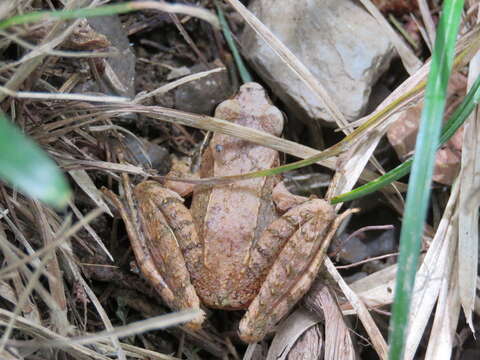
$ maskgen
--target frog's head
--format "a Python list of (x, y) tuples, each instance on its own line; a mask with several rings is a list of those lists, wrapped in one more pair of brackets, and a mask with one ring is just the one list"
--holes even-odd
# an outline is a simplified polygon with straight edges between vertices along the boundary
[(272, 104), (264, 88), (258, 83), (251, 82), (242, 85), (236, 95), (232, 98), (221, 103), (217, 108), (215, 112), (215, 117), (237, 123), (241, 125), (258, 129), (274, 135), (279, 136), (283, 130), (284, 118), (280, 110)]
[(253, 97), (264, 98), (268, 99), (268, 97), (264, 88), (259, 84), (255, 82), (250, 82), (242, 85), (240, 87), (238, 94), (239, 94), (239, 98), (243, 96)]
[(253, 82), (242, 84), (236, 97), (240, 104), (244, 104), (244, 108), (247, 106), (248, 113), (250, 114), (261, 123), (260, 129), (274, 135), (278, 136), (282, 133), (284, 122), (284, 117), (280, 110), (273, 105), (265, 89), (260, 84)]

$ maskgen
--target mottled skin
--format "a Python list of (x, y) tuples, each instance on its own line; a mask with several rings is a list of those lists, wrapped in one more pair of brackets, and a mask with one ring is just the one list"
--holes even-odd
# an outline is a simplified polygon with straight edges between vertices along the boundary
[[(169, 306), (179, 309), (199, 306), (199, 300), (209, 307), (233, 310), (249, 308), (240, 325), (240, 335), (247, 343), (261, 340), (301, 297), (307, 291), (321, 264), (331, 233), (331, 226), (335, 215), (331, 206), (323, 200), (311, 199), (291, 209), (279, 218), (272, 199), (272, 193), (278, 181), (276, 177), (262, 177), (208, 188), (199, 187), (194, 190), (192, 204), (190, 211), (183, 206), (181, 198), (173, 191), (161, 188), (159, 184), (149, 181), (139, 184), (134, 192), (140, 211), (141, 224), (145, 234), (148, 250), (158, 273), (155, 279), (150, 272), (147, 277), (155, 283), (164, 283), (161, 293), (166, 293)], [(222, 134), (215, 134), (202, 159), (201, 177), (217, 177), (240, 174), (273, 167), (279, 165), (279, 156), (277, 151)], [(279, 110), (270, 103), (263, 88), (254, 82), (242, 86), (235, 97), (220, 104), (214, 116), (279, 136), (283, 127), (283, 117)], [(135, 257), (145, 258), (144, 250), (136, 246)]]

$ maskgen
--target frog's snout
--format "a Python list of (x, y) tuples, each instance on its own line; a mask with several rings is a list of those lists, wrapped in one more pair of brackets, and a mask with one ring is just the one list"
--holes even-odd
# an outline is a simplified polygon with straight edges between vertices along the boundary
[(247, 93), (254, 93), (256, 92), (262, 95), (265, 94), (265, 89), (259, 84), (255, 82), (244, 83), (240, 88), (240, 92)]

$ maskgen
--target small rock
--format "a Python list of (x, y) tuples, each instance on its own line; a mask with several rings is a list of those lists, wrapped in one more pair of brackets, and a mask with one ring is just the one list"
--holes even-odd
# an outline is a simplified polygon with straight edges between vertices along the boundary
[[(175, 93), (175, 108), (181, 110), (199, 114), (211, 115), (218, 104), (233, 95), (233, 90), (232, 90), (227, 72), (221, 71), (194, 81), (192, 81), (178, 87)], [(192, 74), (207, 70), (203, 65), (199, 64), (194, 66), (190, 69)], [(210, 68), (218, 67), (220, 65), (214, 62)]]
[(100, 76), (100, 79), (88, 79), (75, 87), (74, 91), (79, 93), (106, 92), (110, 94), (132, 98), (135, 93), (134, 85), (135, 77), (135, 64), (136, 58), (132, 50), (127, 36), (117, 15), (105, 16), (89, 18), (86, 23), (81, 23), (75, 34), (71, 38), (69, 42), (69, 47), (80, 49), (96, 49), (100, 48), (105, 51), (104, 47), (108, 46), (108, 51), (116, 50), (118, 55), (105, 58), (94, 59), (95, 66)]
[[(393, 48), (388, 38), (378, 23), (362, 8), (349, 0), (326, 0), (322, 1), (308, 0), (301, 1), (277, 0), (256, 0), (248, 7), (303, 63), (323, 85), (347, 119), (351, 121), (362, 115), (368, 102), (372, 86), (389, 64)], [(247, 24), (241, 38), (242, 52), (263, 79), (291, 110), (299, 113), (299, 118), (306, 117), (315, 120), (334, 121), (325, 110), (319, 100), (270, 48)]]
[(126, 144), (128, 152), (126, 154), (128, 160), (134, 164), (138, 164), (147, 169), (151, 168), (157, 170), (161, 174), (165, 174), (170, 170), (171, 163), (168, 150), (163, 147), (142, 138), (134, 138), (128, 134), (126, 137)]
[(358, 272), (356, 272), (351, 275), (343, 276), (343, 278), (347, 284), (349, 284), (353, 283), (358, 280), (362, 279), (368, 276), (368, 273), (360, 271)]
[(468, 350), (463, 350), (461, 354), (460, 360), (476, 360), (480, 358), (480, 350), (478, 349), (466, 349)]
[(404, 14), (413, 13), (418, 10), (418, 0), (371, 0), (376, 5), (379, 10), (385, 14), (392, 13), (398, 16)]
[[(423, 106), (423, 102), (420, 103), (403, 111), (398, 114), (398, 118), (389, 129), (387, 133), (387, 138), (402, 162), (413, 155)], [(461, 160), (461, 153), (463, 134), (463, 126), (437, 151), (433, 180), (444, 185), (451, 185), (457, 177), (460, 168)], [(461, 101), (466, 91), (466, 86), (467, 80), (464, 75), (457, 73), (452, 75), (449, 84), (447, 92), (447, 104), (445, 114), (445, 120), (450, 116)]]
[(102, 77), (103, 79), (113, 91), (113, 93), (131, 98), (134, 96), (135, 66), (136, 58), (131, 48), (129, 40), (118, 16), (106, 16), (89, 18), (88, 22), (91, 27), (99, 33), (105, 35), (108, 40), (112, 45), (119, 52), (119, 56), (114, 56), (104, 59), (105, 67), (105, 71)]
[(393, 252), (396, 248), (395, 232), (393, 229), (382, 232), (380, 235), (370, 239), (364, 237), (367, 235), (364, 233), (352, 237), (347, 241), (348, 234), (342, 234), (336, 241), (332, 243), (330, 251), (337, 254), (339, 260), (345, 263), (354, 263), (362, 261), (366, 259)]

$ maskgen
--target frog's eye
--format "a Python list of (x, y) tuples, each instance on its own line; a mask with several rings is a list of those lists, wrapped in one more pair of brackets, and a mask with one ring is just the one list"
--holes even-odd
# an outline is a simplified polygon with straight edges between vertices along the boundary
[(264, 126), (264, 131), (272, 134), (276, 136), (280, 136), (283, 130), (285, 118), (282, 112), (276, 107), (272, 105), (267, 105), (269, 106), (264, 108), (264, 117), (269, 121), (263, 121)]
[(222, 145), (218, 144), (216, 144), (215, 147), (215, 151), (218, 153), (222, 152), (224, 148)]

